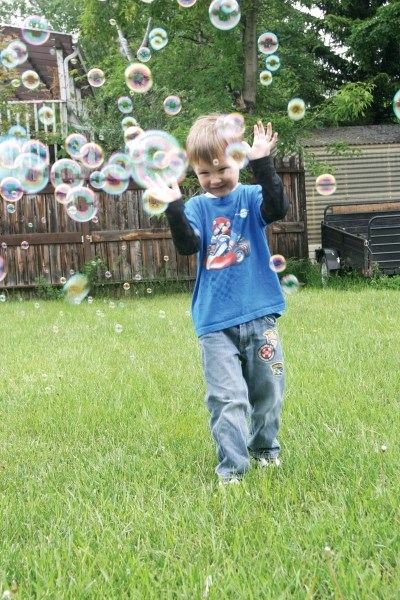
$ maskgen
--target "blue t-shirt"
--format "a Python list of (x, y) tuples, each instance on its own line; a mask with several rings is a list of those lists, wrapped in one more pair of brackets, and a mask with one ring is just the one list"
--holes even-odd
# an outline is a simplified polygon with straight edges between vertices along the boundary
[(266, 224), (261, 214), (262, 194), (261, 185), (240, 185), (228, 195), (221, 198), (210, 197), (204, 194), (191, 198), (185, 205), (186, 217), (201, 241), (201, 247), (198, 254), (197, 277), (192, 300), (192, 314), (195, 328), (198, 336), (244, 323), (268, 314), (280, 314), (285, 308), (285, 302), (277, 274), (269, 268), (270, 255), (265, 232)]

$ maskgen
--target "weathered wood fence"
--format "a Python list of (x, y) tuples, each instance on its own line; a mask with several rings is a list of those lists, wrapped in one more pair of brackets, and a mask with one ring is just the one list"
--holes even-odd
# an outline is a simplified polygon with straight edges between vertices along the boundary
[[(196, 272), (196, 256), (185, 257), (178, 255), (175, 250), (165, 217), (151, 217), (142, 209), (140, 189), (130, 189), (118, 196), (98, 192), (99, 208), (96, 222), (77, 223), (68, 216), (63, 205), (57, 203), (52, 188), (47, 188), (42, 193), (23, 196), (15, 205), (15, 212), (11, 215), (7, 210), (7, 202), (0, 203), (0, 254), (5, 260), (7, 275), (0, 284), (0, 288), (34, 288), (40, 276), (50, 285), (60, 284), (60, 279), (81, 270), (87, 262), (99, 258), (111, 274), (110, 283), (140, 280), (194, 279)], [(267, 228), (267, 235), (272, 252), (299, 258), (307, 256), (304, 179), (304, 170), (296, 156), (276, 163), (277, 170), (283, 180), (286, 191), (290, 199), (290, 208), (286, 219)]]

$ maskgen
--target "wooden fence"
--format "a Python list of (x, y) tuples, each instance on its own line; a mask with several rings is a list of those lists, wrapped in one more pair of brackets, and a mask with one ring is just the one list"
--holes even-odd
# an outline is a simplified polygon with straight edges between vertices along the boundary
[[(0, 288), (34, 288), (39, 278), (51, 285), (60, 285), (63, 277), (67, 278), (74, 272), (81, 271), (86, 262), (99, 258), (111, 274), (110, 283), (131, 282), (141, 280), (194, 279), (196, 272), (196, 256), (185, 257), (176, 254), (165, 217), (151, 217), (142, 209), (140, 189), (130, 189), (118, 196), (98, 192), (99, 209), (96, 222), (77, 223), (68, 216), (64, 206), (56, 202), (52, 188), (48, 188), (39, 194), (23, 196), (15, 205), (15, 213), (9, 214), (5, 200), (0, 205), (0, 254), (5, 260), (7, 275), (0, 284)], [(285, 220), (266, 229), (271, 251), (288, 257), (304, 258), (307, 254), (304, 182), (304, 171), (297, 158), (293, 157), (276, 165), (290, 200), (290, 210)]]

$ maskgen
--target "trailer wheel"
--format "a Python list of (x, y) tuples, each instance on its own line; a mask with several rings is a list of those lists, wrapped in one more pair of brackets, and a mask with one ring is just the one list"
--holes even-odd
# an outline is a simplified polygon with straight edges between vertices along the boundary
[(329, 269), (327, 260), (325, 256), (323, 256), (320, 263), (320, 269), (322, 285), (325, 287), (327, 285), (329, 277), (330, 277), (331, 273), (330, 269)]

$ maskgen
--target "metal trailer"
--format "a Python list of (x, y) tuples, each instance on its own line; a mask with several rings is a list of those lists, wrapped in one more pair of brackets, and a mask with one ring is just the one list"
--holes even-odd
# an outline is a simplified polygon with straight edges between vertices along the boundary
[(391, 275), (400, 273), (400, 200), (398, 201), (380, 201), (357, 203), (341, 203), (328, 205), (324, 211), (324, 217), (321, 223), (321, 235), (322, 247), (316, 251), (316, 259), (320, 263), (322, 280), (326, 280), (332, 273), (341, 270), (357, 270), (366, 276), (370, 276), (376, 271)]

